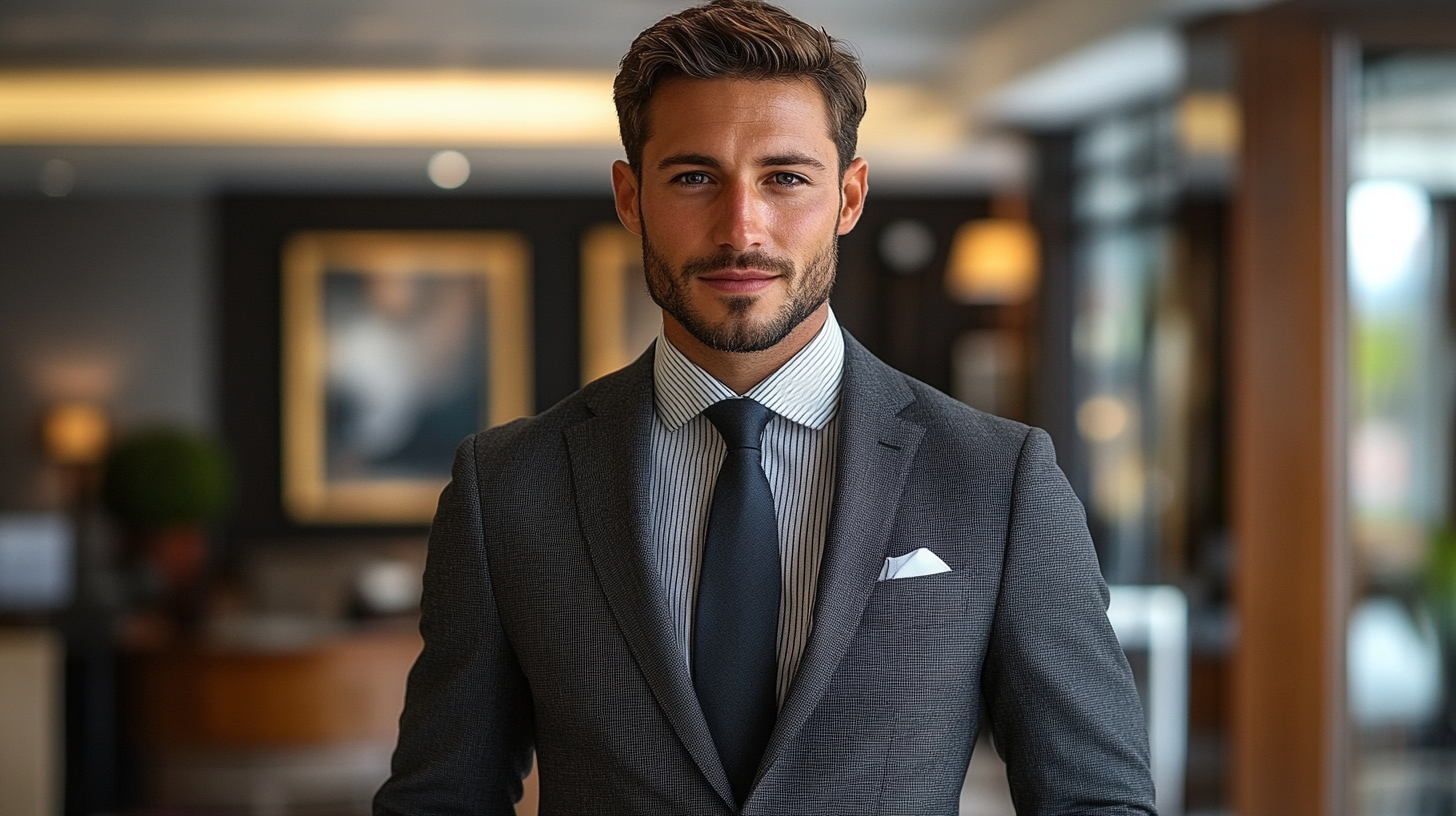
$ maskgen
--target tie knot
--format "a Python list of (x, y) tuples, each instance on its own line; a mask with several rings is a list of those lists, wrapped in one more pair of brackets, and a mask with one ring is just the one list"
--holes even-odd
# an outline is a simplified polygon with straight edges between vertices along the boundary
[(761, 435), (773, 412), (752, 399), (740, 398), (723, 400), (708, 407), (702, 412), (718, 430), (730, 449), (739, 448), (759, 449)]

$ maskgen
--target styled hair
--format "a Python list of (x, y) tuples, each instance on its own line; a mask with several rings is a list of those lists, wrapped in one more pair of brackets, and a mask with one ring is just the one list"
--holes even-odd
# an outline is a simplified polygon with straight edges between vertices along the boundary
[(866, 110), (864, 73), (857, 59), (845, 44), (771, 4), (757, 0), (714, 0), (664, 18), (638, 35), (622, 60), (613, 86), (622, 142), (631, 168), (640, 176), (643, 150), (648, 137), (648, 106), (661, 81), (674, 77), (701, 79), (813, 80), (825, 98), (831, 137), (836, 145), (841, 175), (855, 156), (858, 126)]

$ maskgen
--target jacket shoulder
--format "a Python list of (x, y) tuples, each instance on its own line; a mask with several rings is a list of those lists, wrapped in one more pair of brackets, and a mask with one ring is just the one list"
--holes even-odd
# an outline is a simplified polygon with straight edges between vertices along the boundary
[(915, 396), (915, 403), (912, 409), (907, 409), (906, 415), (912, 414), (930, 430), (975, 440), (983, 444), (1000, 444), (1020, 446), (1035, 429), (1021, 422), (992, 414), (970, 406), (923, 382), (901, 373), (907, 385)]
[(859, 379), (873, 381), (896, 402), (905, 403), (899, 412), (901, 417), (925, 427), (927, 434), (941, 443), (962, 444), (1019, 450), (1030, 434), (1040, 432), (1023, 423), (994, 415), (972, 407), (921, 381), (894, 368), (880, 360), (846, 333), (846, 361), (860, 372)]
[(596, 415), (605, 407), (617, 407), (651, 397), (653, 348), (649, 347), (638, 360), (624, 368), (590, 382), (545, 410), (533, 416), (520, 418), (478, 432), (466, 441), (474, 444), (477, 455), (482, 457), (558, 443), (564, 430)]

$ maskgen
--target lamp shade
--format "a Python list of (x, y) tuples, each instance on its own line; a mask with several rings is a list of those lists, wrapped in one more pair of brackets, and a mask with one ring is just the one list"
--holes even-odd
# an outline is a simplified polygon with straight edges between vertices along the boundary
[(955, 300), (966, 303), (1011, 304), (1025, 302), (1034, 293), (1038, 281), (1039, 255), (1035, 232), (1026, 220), (1005, 218), (987, 218), (967, 222), (958, 229), (953, 242), (945, 283), (948, 294)]
[(110, 439), (110, 425), (106, 415), (99, 406), (86, 402), (67, 402), (54, 406), (46, 412), (42, 419), (42, 442), (47, 455), (53, 462), (70, 465), (93, 464), (99, 462), (105, 453)]

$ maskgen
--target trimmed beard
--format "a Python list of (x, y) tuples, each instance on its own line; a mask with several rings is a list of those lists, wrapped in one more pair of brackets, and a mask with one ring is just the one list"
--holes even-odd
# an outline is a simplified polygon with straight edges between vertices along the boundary
[[(647, 288), (652, 299), (696, 339), (707, 347), (720, 352), (747, 353), (762, 351), (774, 347), (829, 299), (835, 281), (838, 241), (834, 238), (800, 270), (791, 261), (756, 250), (740, 253), (726, 249), (712, 256), (687, 260), (677, 271), (653, 247), (644, 221), (642, 228), (644, 269)], [(748, 315), (759, 296), (753, 295), (728, 296), (723, 299), (729, 314), (719, 325), (712, 324), (691, 306), (687, 293), (688, 284), (696, 275), (724, 269), (749, 267), (772, 271), (781, 276), (789, 288), (788, 299), (773, 316), (763, 323), (753, 323)]]

